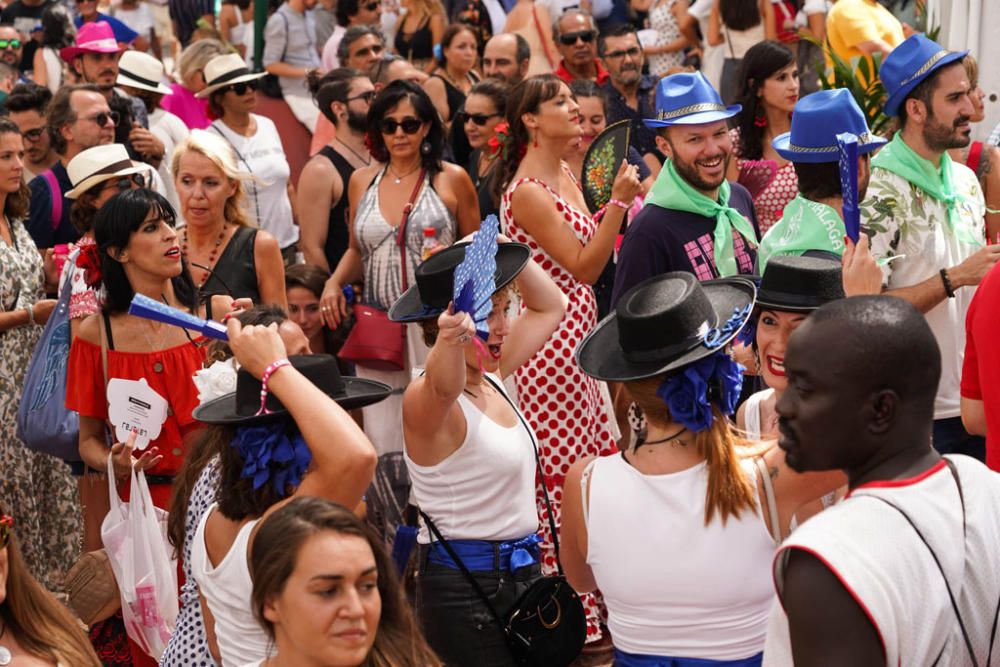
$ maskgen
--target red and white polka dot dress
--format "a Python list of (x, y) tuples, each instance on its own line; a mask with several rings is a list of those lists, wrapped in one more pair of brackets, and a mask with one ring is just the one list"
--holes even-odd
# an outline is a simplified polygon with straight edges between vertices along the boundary
[[(597, 305), (592, 287), (576, 280), (571, 273), (559, 264), (512, 218), (510, 202), (513, 191), (524, 182), (532, 182), (544, 186), (556, 201), (556, 207), (581, 243), (589, 243), (598, 226), (591, 218), (569, 204), (546, 184), (534, 178), (523, 178), (511, 185), (503, 196), (500, 207), (502, 232), (513, 240), (530, 246), (533, 260), (541, 266), (569, 299), (565, 318), (544, 347), (515, 373), (519, 406), (535, 433), (557, 526), (561, 525), (560, 516), (562, 489), (569, 466), (581, 457), (591, 455), (604, 456), (617, 451), (606, 409), (596, 380), (584, 374), (576, 364), (573, 353), (583, 338), (597, 325)], [(543, 548), (543, 572), (555, 572), (556, 562), (543, 501), (538, 493), (539, 515), (545, 541)], [(600, 637), (598, 601), (593, 596), (583, 596), (588, 615), (588, 640)]]

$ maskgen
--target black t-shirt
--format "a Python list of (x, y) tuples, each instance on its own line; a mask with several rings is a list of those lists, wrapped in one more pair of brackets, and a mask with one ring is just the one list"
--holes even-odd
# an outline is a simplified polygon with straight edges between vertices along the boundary
[[(692, 213), (668, 209), (651, 204), (644, 207), (627, 229), (620, 248), (611, 303), (613, 308), (621, 295), (640, 282), (663, 273), (674, 271), (692, 272), (700, 281), (719, 277), (714, 261), (714, 232), (717, 220)], [(744, 187), (731, 182), (731, 192), (729, 204), (749, 220), (758, 238), (760, 233), (750, 194)], [(739, 274), (754, 274), (756, 251), (734, 229), (734, 252)]]
[(50, 6), (56, 4), (55, 0), (44, 2), (37, 6), (26, 5), (22, 0), (16, 0), (0, 13), (0, 24), (11, 25), (25, 36), (26, 40), (23, 48), (20, 71), (31, 71), (33, 67), (33, 58), (38, 45), (31, 37), (32, 29), (41, 22), (42, 13)]
[(30, 193), (29, 214), (25, 226), (39, 249), (51, 248), (55, 245), (76, 242), (81, 235), (71, 223), (70, 212), (73, 201), (65, 197), (65, 193), (74, 188), (62, 161), (56, 161), (51, 170), (55, 176), (61, 192), (62, 206), (61, 216), (58, 225), (53, 225), (53, 192), (46, 178), (40, 175), (31, 180), (29, 184)]

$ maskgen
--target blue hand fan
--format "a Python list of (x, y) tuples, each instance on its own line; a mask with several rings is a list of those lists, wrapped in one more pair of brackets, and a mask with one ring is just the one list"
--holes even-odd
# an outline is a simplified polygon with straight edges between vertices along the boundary
[(455, 269), (454, 277), (453, 298), (455, 312), (464, 312), (469, 313), (475, 324), (477, 334), (484, 342), (489, 338), (487, 319), (492, 309), (492, 296), (496, 289), (496, 257), (498, 246), (499, 221), (495, 215), (490, 215), (483, 222), (479, 231), (474, 234), (472, 241), (466, 249), (465, 258)]
[(205, 320), (189, 313), (179, 310), (159, 301), (137, 293), (133, 298), (129, 308), (129, 314), (169, 324), (186, 329), (199, 331), (202, 335), (219, 340), (228, 341), (228, 334), (225, 326), (212, 320)]
[(857, 186), (858, 178), (858, 137), (850, 133), (841, 133), (836, 136), (839, 152), (839, 168), (843, 202), (843, 214), (846, 234), (854, 243), (858, 242), (860, 231), (860, 215)]

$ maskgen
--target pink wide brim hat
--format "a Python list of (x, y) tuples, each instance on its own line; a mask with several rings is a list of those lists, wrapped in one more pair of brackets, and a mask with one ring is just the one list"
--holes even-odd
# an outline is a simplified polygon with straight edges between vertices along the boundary
[(85, 23), (78, 31), (74, 45), (66, 47), (60, 50), (60, 55), (64, 61), (71, 62), (82, 53), (117, 53), (124, 50), (118, 45), (111, 27), (107, 22), (99, 21), (91, 23)]

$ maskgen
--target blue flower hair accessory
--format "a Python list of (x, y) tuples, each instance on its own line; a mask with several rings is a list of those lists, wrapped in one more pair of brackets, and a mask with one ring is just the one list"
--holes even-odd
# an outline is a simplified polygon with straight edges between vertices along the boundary
[(312, 455), (302, 435), (295, 428), (289, 436), (286, 420), (279, 420), (266, 424), (238, 428), (231, 446), (236, 447), (245, 462), (240, 478), (253, 480), (253, 487), (255, 491), (269, 481), (280, 494), (285, 495), (289, 486), (296, 487), (300, 484), (302, 477), (312, 460)]
[(743, 307), (734, 308), (733, 312), (729, 319), (720, 327), (716, 328), (710, 328), (704, 335), (703, 341), (705, 346), (711, 349), (714, 349), (721, 346), (729, 340), (731, 334), (739, 329), (752, 310), (753, 304), (751, 303)]
[(697, 433), (710, 428), (714, 421), (712, 405), (716, 405), (723, 414), (730, 415), (735, 412), (742, 387), (744, 367), (734, 361), (722, 350), (687, 366), (681, 371), (666, 378), (657, 390), (657, 394), (666, 404), (674, 421), (684, 425), (690, 432)]

